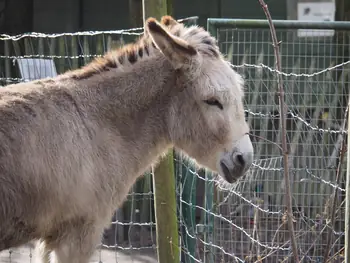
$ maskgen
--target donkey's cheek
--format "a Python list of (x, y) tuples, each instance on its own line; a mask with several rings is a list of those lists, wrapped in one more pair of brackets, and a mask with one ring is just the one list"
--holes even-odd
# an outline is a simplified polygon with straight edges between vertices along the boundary
[(224, 145), (231, 141), (231, 139), (229, 135), (230, 135), (230, 132), (228, 126), (224, 124), (223, 124), (218, 127), (218, 131), (217, 135), (218, 133), (219, 143), (223, 145)]
[(229, 124), (228, 126), (229, 121), (225, 119), (225, 116), (221, 115), (220, 115), (216, 117), (214, 122), (213, 123), (213, 124), (215, 128), (215, 133), (221, 136), (226, 136), (226, 135), (229, 131)]
[(216, 120), (209, 124), (210, 126), (208, 130), (211, 132), (210, 136), (207, 136), (212, 139), (212, 143), (214, 143), (218, 145), (226, 145), (228, 141), (230, 141), (229, 135), (230, 133), (229, 127), (225, 121), (224, 122), (224, 118), (216, 118)]

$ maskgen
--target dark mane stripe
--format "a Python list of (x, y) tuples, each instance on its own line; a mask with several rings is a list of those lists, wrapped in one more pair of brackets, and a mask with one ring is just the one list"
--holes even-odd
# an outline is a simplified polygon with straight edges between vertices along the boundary
[(107, 53), (102, 57), (93, 59), (93, 61), (79, 69), (73, 70), (66, 73), (66, 75), (74, 79), (79, 80), (88, 78), (94, 75), (104, 71), (108, 71), (119, 67), (125, 65), (126, 61), (127, 61), (131, 64), (137, 63), (138, 59), (144, 57), (144, 49), (149, 57), (149, 49), (150, 41), (141, 37), (138, 41), (132, 44), (129, 44), (117, 50), (111, 51)]

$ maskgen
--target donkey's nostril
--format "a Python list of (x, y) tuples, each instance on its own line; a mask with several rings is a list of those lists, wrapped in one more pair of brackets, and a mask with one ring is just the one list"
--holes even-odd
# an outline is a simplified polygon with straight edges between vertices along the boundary
[(244, 158), (242, 154), (238, 154), (234, 157), (236, 158), (236, 162), (240, 165), (244, 167), (245, 166), (245, 162)]

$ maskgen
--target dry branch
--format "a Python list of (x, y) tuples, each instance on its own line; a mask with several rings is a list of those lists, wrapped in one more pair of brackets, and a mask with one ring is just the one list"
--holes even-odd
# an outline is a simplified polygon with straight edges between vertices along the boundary
[[(292, 208), (292, 199), (290, 185), (289, 169), (288, 160), (287, 136), (286, 125), (286, 106), (284, 98), (284, 94), (283, 81), (281, 74), (279, 74), (277, 79), (278, 83), (278, 92), (280, 112), (281, 137), (281, 143), (283, 158), (284, 175), (286, 191), (286, 204), (287, 210), (288, 226), (290, 237), (292, 250), (295, 263), (299, 263), (298, 250), (296, 242), (295, 234), (294, 230)], [(276, 70), (282, 72), (279, 51), (279, 46), (280, 42), (278, 42), (276, 33), (268, 7), (264, 0), (258, 0), (268, 20), (274, 49), (274, 53), (276, 61)]]

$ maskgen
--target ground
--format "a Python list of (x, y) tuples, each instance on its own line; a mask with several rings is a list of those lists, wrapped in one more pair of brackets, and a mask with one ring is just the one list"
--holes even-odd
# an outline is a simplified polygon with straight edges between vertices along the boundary
[[(134, 250), (129, 252), (118, 250), (110, 250), (105, 249), (101, 250), (97, 250), (92, 259), (91, 258), (91, 263), (157, 263), (155, 252), (153, 249), (142, 250)], [(30, 246), (23, 246), (16, 249), (13, 249), (11, 253), (7, 251), (0, 252), (0, 263), (35, 263), (35, 259), (32, 253), (33, 251)]]

